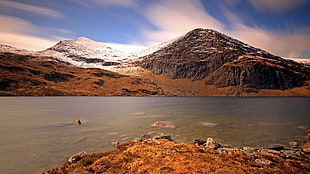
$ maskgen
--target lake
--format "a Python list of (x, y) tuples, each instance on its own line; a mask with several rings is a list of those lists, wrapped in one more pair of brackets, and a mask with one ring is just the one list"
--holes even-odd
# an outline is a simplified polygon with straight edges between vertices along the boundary
[[(173, 139), (179, 142), (192, 143), (195, 138), (205, 139), (208, 137), (212, 137), (219, 142), (236, 146), (267, 146), (271, 144), (286, 144), (290, 141), (298, 139), (310, 132), (310, 98), (273, 98), (255, 97), (251, 98), (217, 97), (0, 97), (0, 173), (12, 174), (19, 173), (40, 173), (63, 163), (72, 155), (83, 150), (88, 153), (108, 151), (116, 149), (110, 142), (115, 141), (125, 142), (143, 134), (159, 134), (164, 132), (171, 134)], [(153, 127), (149, 126), (156, 121), (170, 121), (177, 125), (175, 129)], [(79, 117), (83, 123), (79, 126), (73, 125), (73, 117)]]

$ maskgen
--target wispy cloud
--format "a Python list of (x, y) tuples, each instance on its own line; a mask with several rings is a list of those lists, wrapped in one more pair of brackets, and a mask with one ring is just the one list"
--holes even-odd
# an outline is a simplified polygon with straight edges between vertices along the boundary
[(296, 7), (301, 5), (305, 2), (307, 2), (307, 0), (249, 0), (250, 3), (254, 5), (255, 8), (261, 11), (267, 11), (282, 12), (288, 10), (289, 10)]
[(234, 24), (234, 30), (228, 31), (229, 35), (234, 36), (234, 37), (252, 45), (261, 48), (274, 54), (279, 55), (285, 57), (303, 57), (303, 52), (310, 52), (310, 35), (305, 33), (292, 33), (288, 34), (278, 33), (258, 28), (251, 27), (241, 24)]
[(14, 32), (9, 33), (5, 32), (0, 32), (0, 40), (1, 44), (4, 44), (16, 47), (30, 50), (37, 51), (43, 50), (56, 44), (59, 41), (55, 41), (43, 38), (25, 34), (17, 33), (12, 33)]
[(186, 33), (190, 30), (200, 27), (211, 28), (222, 31), (223, 25), (217, 20), (206, 12), (202, 4), (198, 1), (184, 0), (172, 1), (162, 0), (156, 2), (145, 8), (144, 13), (145, 17), (158, 29), (156, 30), (145, 29), (142, 31), (147, 41), (148, 45), (152, 45), (157, 44), (161, 42), (169, 40)]
[[(295, 31), (289, 33), (284, 31), (281, 33), (269, 30), (256, 26), (248, 26), (242, 22), (243, 20), (236, 14), (228, 10), (230, 6), (236, 3), (243, 3), (239, 0), (234, 1), (234, 3), (228, 3), (226, 8), (222, 8), (223, 13), (230, 22), (229, 30), (226, 25), (210, 15), (203, 7), (200, 1), (185, 0), (171, 1), (165, 1), (163, 0), (146, 7), (144, 14), (151, 24), (152, 24), (157, 28), (156, 30), (148, 29), (142, 29), (142, 33), (147, 46), (150, 46), (168, 40), (172, 39), (185, 33), (197, 27), (210, 28), (223, 32), (242, 41), (263, 49), (277, 55), (288, 57), (299, 57), (303, 55), (303, 52), (310, 52), (310, 36), (309, 32), (299, 33), (297, 32), (301, 30), (297, 27)], [(281, 8), (289, 8), (286, 6), (297, 4), (300, 0), (296, 0), (299, 1), (294, 3), (284, 0), (280, 2)], [(269, 3), (270, 1), (262, 0), (260, 4), (258, 2), (256, 6), (267, 4), (272, 9), (274, 3)]]
[(27, 21), (26, 20), (10, 16), (0, 15), (0, 25), (3, 27), (0, 27), (0, 43), (31, 50), (42, 50), (47, 48), (53, 45), (59, 41), (65, 39), (69, 35), (74, 34), (70, 31), (65, 29), (58, 28), (42, 27), (34, 25)]
[(79, 4), (85, 6), (93, 6), (95, 3), (95, 5), (110, 6), (116, 6), (127, 7), (131, 8), (132, 7), (137, 7), (138, 5), (139, 0), (87, 0), (89, 1), (81, 0), (70, 0), (71, 2)]
[(31, 5), (23, 3), (10, 1), (6, 0), (0, 0), (0, 7), (11, 8), (19, 10), (27, 11), (28, 12), (35, 13), (51, 17), (57, 18), (61, 18), (65, 17), (64, 15), (59, 12), (55, 10), (43, 7), (35, 6), (36, 5)]
[(115, 5), (129, 7), (133, 7), (137, 6), (137, 2), (140, 0), (92, 0), (103, 5)]

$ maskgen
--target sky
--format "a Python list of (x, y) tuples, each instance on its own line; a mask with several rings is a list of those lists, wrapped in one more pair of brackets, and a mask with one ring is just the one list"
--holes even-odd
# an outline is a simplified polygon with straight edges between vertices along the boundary
[(30, 50), (43, 50), (54, 45), (61, 40), (75, 39), (79, 37), (86, 37), (96, 41), (109, 43), (114, 48), (131, 52), (143, 49), (183, 35), (196, 28), (208, 28), (216, 30), (251, 45), (265, 50), (273, 54), (285, 57), (305, 57), (310, 58), (310, 0), (0, 0), (0, 43)]

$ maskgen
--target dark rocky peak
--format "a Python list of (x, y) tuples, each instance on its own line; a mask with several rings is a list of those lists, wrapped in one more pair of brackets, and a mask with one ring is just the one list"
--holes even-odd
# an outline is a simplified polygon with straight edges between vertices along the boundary
[(145, 56), (139, 64), (142, 68), (150, 70), (155, 74), (159, 75), (163, 74), (173, 79), (184, 78), (195, 80), (200, 80), (205, 79), (207, 85), (215, 85), (219, 87), (235, 86), (240, 87), (247, 87), (259, 89), (286, 89), (298, 86), (302, 86), (304, 82), (310, 79), (309, 75), (310, 69), (296, 62), (283, 59), (281, 57), (273, 55), (263, 50), (254, 47), (232, 38), (226, 35), (211, 29), (200, 29), (194, 29), (165, 47), (149, 55)]

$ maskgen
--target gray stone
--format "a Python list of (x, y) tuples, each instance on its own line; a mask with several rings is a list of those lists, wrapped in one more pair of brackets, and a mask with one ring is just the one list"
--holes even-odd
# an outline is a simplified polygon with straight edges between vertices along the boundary
[(85, 157), (87, 153), (84, 151), (80, 152), (76, 154), (75, 154), (68, 159), (68, 162), (71, 163), (78, 161), (84, 157), (84, 155)]
[(214, 139), (209, 137), (208, 139), (207, 137), (207, 140), (205, 144), (205, 147), (215, 149), (219, 147), (219, 144), (215, 142), (215, 140)]
[(121, 143), (119, 141), (115, 141), (111, 143), (113, 144), (112, 145), (116, 146)]

